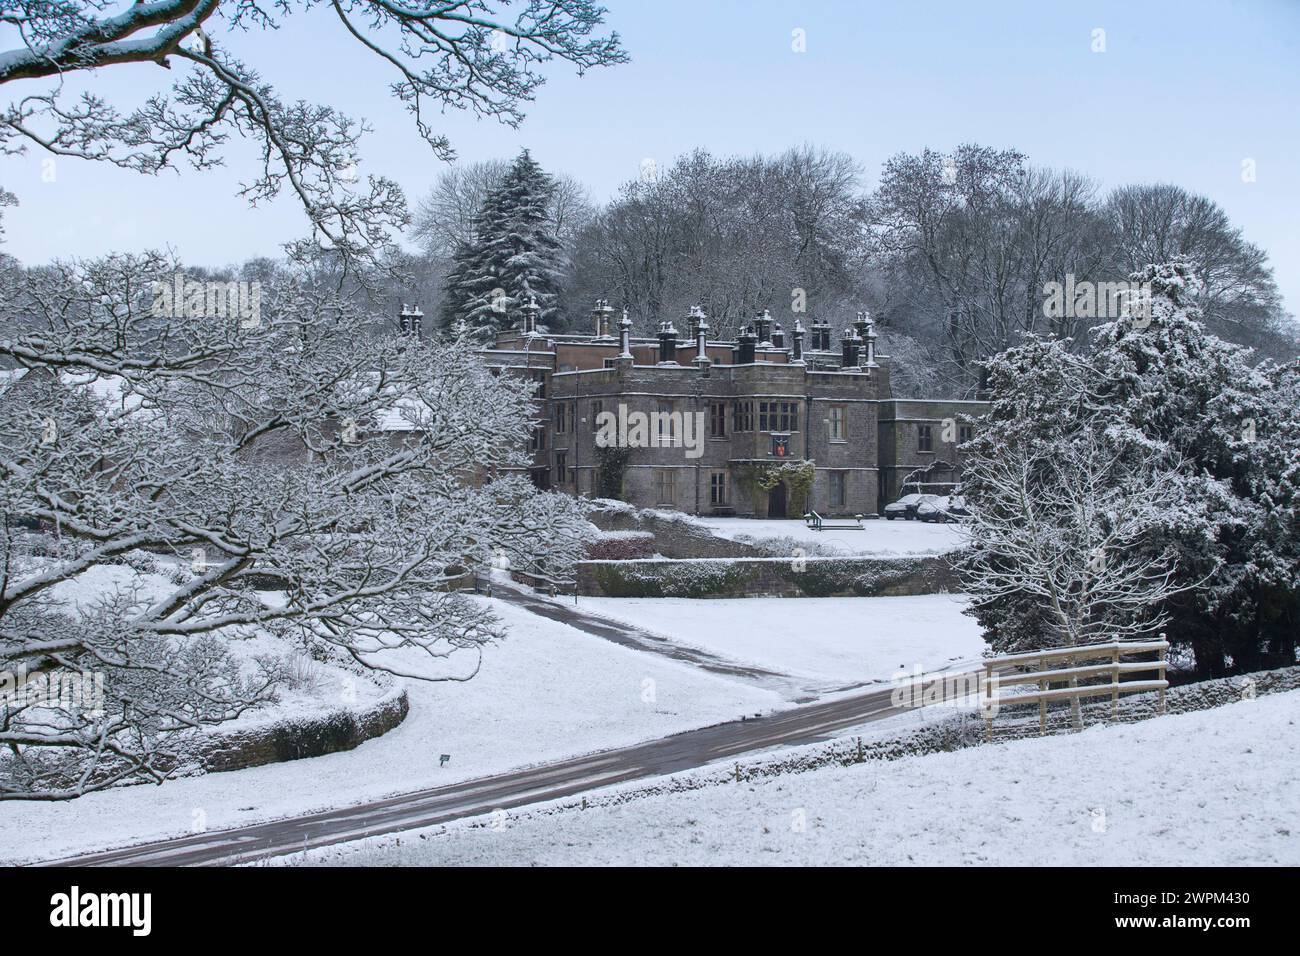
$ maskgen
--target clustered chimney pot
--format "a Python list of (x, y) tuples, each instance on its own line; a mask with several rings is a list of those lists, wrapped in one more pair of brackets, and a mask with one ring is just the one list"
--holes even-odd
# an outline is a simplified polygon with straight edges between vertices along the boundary
[(418, 339), (422, 338), (422, 326), (423, 312), (416, 306), (409, 306), (403, 302), (399, 316), (399, 329), (402, 336)]
[(524, 328), (524, 333), (530, 335), (534, 335), (538, 332), (537, 327), (540, 308), (537, 303), (534, 296), (530, 296), (529, 301), (523, 306)]

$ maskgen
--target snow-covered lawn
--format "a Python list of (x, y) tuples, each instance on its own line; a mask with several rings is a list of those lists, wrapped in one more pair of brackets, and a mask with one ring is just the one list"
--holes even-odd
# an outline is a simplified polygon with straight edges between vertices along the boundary
[(809, 680), (842, 684), (889, 679), (900, 671), (935, 670), (980, 657), (985, 647), (977, 622), (962, 613), (967, 599), (956, 595), (940, 594), (902, 597), (697, 599), (681, 598), (580, 598), (580, 606), (584, 610), (637, 625), (671, 639), (738, 662)]
[(497, 827), (460, 822), (425, 832), (371, 840), (310, 853), (307, 861), (338, 865), (981, 865), (1300, 865), (1300, 791), (1294, 780), (1300, 761), (1300, 690), (1209, 710), (1059, 736), (1024, 740), (890, 762), (827, 768), (739, 785), (724, 785), (551, 813), (513, 814)]
[[(389, 693), (392, 682), (387, 676), (372, 673), (360, 675), (335, 664), (311, 660), (303, 653), (266, 633), (256, 633), (229, 640), (229, 648), (247, 673), (253, 674), (257, 656), (285, 659), (293, 664), (293, 679), (278, 689), (276, 702), (254, 708), (212, 730), (219, 734), (277, 723), (287, 719), (305, 719), (344, 710), (361, 710)], [(71, 579), (59, 582), (51, 590), (54, 598), (72, 608), (87, 607), (117, 591), (136, 594), (140, 600), (156, 600), (168, 593), (173, 585), (164, 573), (141, 571), (125, 565), (95, 565)], [(142, 555), (147, 560), (166, 571), (178, 567), (178, 562)], [(266, 592), (263, 599), (270, 601), (282, 601), (281, 595)]]
[(962, 546), (963, 534), (960, 524), (934, 524), (917, 521), (875, 519), (863, 520), (863, 530), (826, 530), (819, 532), (810, 530), (802, 520), (777, 520), (707, 517), (690, 519), (708, 527), (715, 535), (737, 541), (750, 542), (761, 539), (792, 538), (801, 543), (811, 543), (846, 554), (882, 556), (929, 555), (946, 553)]
[[(5, 803), (0, 811), (0, 861), (43, 859), (190, 832), (199, 819), (210, 829), (220, 829), (407, 792), (600, 749), (629, 744), (784, 706), (778, 694), (699, 671), (691, 666), (612, 644), (494, 600), (492, 604), (509, 628), (509, 638), (486, 651), (480, 673), (469, 682), (408, 683), (411, 713), (400, 727), (349, 752), (310, 759), (98, 793), (65, 803)], [(467, 674), (473, 661), (458, 662), (450, 673)], [(449, 765), (439, 769), (439, 754), (451, 754)]]

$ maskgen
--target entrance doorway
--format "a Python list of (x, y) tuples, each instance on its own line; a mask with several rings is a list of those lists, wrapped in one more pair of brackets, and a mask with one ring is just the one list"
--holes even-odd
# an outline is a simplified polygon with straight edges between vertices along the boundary
[(768, 508), (768, 518), (787, 518), (787, 490), (784, 482), (778, 482), (769, 493)]

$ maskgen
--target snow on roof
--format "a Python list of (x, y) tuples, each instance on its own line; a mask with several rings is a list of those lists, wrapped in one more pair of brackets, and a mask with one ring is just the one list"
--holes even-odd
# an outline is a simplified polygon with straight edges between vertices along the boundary
[(376, 430), (383, 432), (402, 432), (418, 430), (421, 426), (419, 423), (427, 419), (429, 412), (427, 408), (421, 408), (421, 403), (414, 400), (405, 399), (396, 403), (393, 407), (386, 409), (379, 414), (376, 424)]

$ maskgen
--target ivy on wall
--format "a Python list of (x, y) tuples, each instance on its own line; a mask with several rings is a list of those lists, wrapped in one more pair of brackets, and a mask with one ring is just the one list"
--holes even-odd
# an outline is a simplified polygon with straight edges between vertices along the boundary
[(597, 446), (595, 453), (597, 467), (596, 472), (596, 497), (623, 500), (623, 490), (624, 478), (631, 454), (631, 448), (612, 446)]
[(788, 492), (790, 512), (797, 516), (804, 514), (815, 475), (815, 462), (811, 460), (760, 462), (745, 463), (738, 475), (738, 482), (751, 496), (754, 488), (770, 493), (779, 483), (784, 483)]

